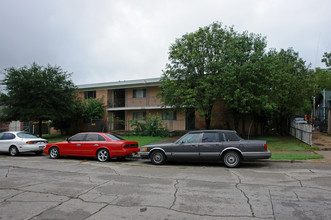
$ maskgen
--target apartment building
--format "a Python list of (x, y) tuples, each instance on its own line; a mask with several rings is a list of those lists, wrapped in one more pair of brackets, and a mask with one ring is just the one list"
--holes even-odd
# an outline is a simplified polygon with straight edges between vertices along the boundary
[(160, 78), (151, 78), (149, 79), (135, 80), (101, 83), (81, 85), (78, 85), (79, 93), (80, 97), (84, 99), (95, 98), (101, 99), (107, 107), (104, 119), (107, 121), (108, 130), (124, 130), (129, 131), (134, 129), (130, 125), (130, 120), (136, 119), (138, 120), (142, 120), (150, 114), (153, 116), (157, 115), (169, 129), (169, 131), (188, 130), (195, 129), (195, 117), (194, 113), (189, 116), (181, 112), (172, 111), (169, 106), (162, 106), (160, 100), (157, 96), (158, 92), (160, 92)]

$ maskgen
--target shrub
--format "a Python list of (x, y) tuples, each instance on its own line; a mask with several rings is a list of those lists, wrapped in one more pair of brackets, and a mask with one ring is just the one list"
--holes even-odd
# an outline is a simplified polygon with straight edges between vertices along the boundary
[(164, 126), (162, 121), (157, 115), (152, 117), (150, 113), (146, 118), (145, 120), (139, 120), (135, 119), (130, 121), (130, 124), (133, 128), (134, 126), (134, 132), (136, 135), (147, 136), (160, 136), (164, 137), (169, 136), (169, 132), (166, 126)]

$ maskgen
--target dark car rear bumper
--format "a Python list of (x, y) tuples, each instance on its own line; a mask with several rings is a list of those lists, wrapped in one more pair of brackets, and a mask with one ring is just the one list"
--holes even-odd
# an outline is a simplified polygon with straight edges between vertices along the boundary
[(271, 153), (268, 149), (268, 151), (260, 152), (242, 152), (243, 159), (245, 160), (262, 159), (269, 159), (271, 157)]

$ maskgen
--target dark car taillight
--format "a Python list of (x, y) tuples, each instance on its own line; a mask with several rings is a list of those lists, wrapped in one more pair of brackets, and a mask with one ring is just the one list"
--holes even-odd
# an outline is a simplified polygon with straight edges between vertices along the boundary
[(264, 144), (264, 151), (267, 151), (267, 144)]

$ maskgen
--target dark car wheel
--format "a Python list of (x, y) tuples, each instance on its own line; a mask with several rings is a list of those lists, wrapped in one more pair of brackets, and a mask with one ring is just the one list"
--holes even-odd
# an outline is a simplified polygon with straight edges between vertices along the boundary
[(100, 162), (104, 162), (109, 160), (109, 154), (108, 150), (104, 149), (100, 149), (97, 153), (97, 157)]
[(155, 165), (161, 165), (165, 163), (166, 159), (166, 158), (163, 152), (162, 152), (158, 150), (156, 151), (154, 151), (151, 156), (151, 162)]
[(16, 156), (20, 153), (19, 152), (16, 146), (11, 146), (9, 149), (10, 156)]
[(49, 151), (50, 158), (55, 159), (59, 158), (59, 149), (56, 147), (52, 147)]
[(227, 153), (226, 151), (223, 157), (223, 163), (224, 163), (226, 167), (233, 168), (238, 167), (241, 161), (241, 158), (238, 152), (234, 151), (228, 151)]

